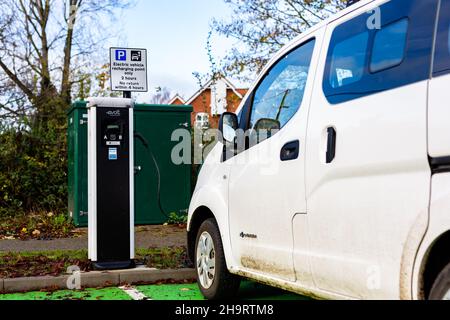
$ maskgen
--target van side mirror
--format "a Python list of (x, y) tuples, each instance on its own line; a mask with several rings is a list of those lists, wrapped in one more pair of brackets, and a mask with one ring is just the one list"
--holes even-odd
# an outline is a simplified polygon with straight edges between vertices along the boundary
[(221, 135), (221, 141), (223, 144), (230, 143), (234, 142), (234, 141), (236, 137), (236, 129), (237, 131), (239, 125), (237, 115), (234, 113), (228, 112), (224, 112), (226, 113), (223, 113), (219, 121), (219, 131)]

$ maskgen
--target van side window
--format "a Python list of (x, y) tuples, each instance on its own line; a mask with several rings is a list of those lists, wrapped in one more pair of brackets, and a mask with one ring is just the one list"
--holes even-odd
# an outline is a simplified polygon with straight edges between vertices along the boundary
[(330, 78), (331, 87), (336, 88), (341, 87), (358, 81), (363, 77), (366, 55), (367, 47), (369, 36), (369, 32), (365, 32), (348, 38), (336, 45), (332, 57), (332, 64)]
[(332, 104), (338, 104), (428, 79), (430, 75), (432, 47), (436, 16), (439, 0), (397, 0), (387, 2), (379, 7), (381, 20), (379, 26), (370, 23), (373, 11), (365, 12), (337, 26), (333, 31), (330, 42), (327, 57), (323, 82), (323, 91), (328, 101)]
[(442, 0), (441, 5), (439, 21), (438, 26), (438, 31), (436, 39), (436, 46), (433, 73), (434, 77), (450, 73), (450, 0)]
[(293, 117), (300, 107), (304, 94), (312, 56), (314, 48), (315, 40), (311, 40), (290, 52), (278, 61), (268, 72), (255, 90), (251, 110), (248, 128), (258, 130), (258, 124), (262, 125), (261, 129), (267, 129), (265, 126), (277, 123), (281, 129)]
[(372, 52), (370, 67), (370, 71), (374, 73), (399, 65), (404, 60), (408, 28), (408, 19), (403, 19), (384, 27), (376, 32)]

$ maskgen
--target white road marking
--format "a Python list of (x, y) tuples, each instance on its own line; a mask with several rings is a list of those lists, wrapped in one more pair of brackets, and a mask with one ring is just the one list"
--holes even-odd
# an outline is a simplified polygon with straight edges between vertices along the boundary
[(118, 288), (122, 290), (126, 293), (134, 300), (152, 300), (146, 296), (141, 292), (134, 287), (130, 286), (123, 286)]

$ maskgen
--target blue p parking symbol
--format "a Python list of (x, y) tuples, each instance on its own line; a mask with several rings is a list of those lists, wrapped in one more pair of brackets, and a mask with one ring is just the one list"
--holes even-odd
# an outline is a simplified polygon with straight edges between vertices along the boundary
[(126, 50), (116, 50), (116, 61), (126, 61), (127, 57), (126, 56)]

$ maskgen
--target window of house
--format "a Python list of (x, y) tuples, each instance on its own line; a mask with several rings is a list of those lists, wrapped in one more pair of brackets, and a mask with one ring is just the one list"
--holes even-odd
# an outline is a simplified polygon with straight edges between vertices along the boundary
[(280, 129), (293, 117), (300, 107), (303, 99), (315, 42), (311, 40), (287, 54), (270, 69), (255, 91), (250, 116), (249, 128), (256, 129), (258, 122), (262, 123), (261, 119), (269, 119), (279, 123)]
[(376, 32), (372, 52), (370, 71), (374, 73), (387, 69), (400, 64), (404, 60), (407, 39), (408, 27), (409, 24), (407, 19), (402, 19), (384, 27)]

